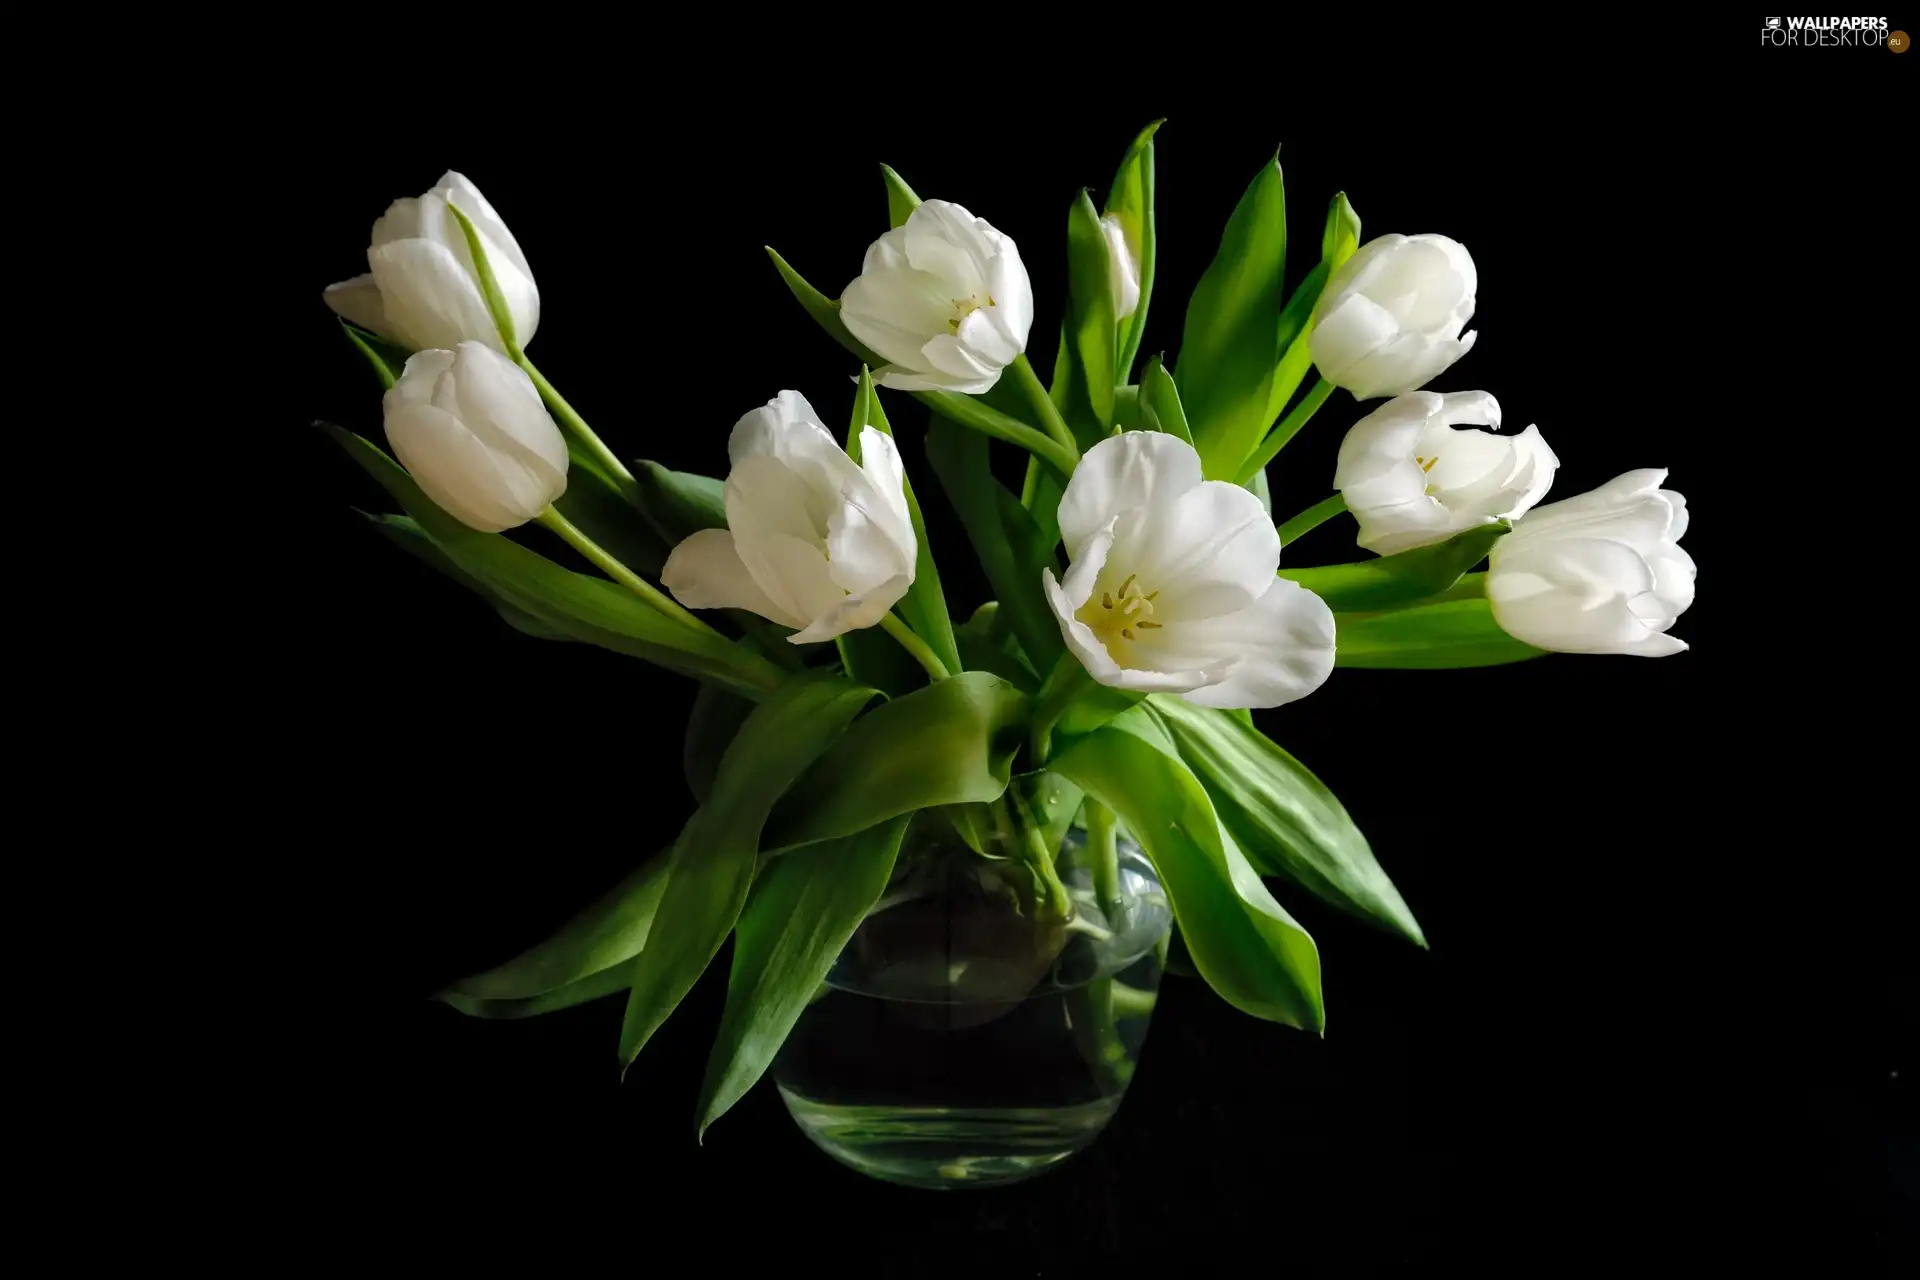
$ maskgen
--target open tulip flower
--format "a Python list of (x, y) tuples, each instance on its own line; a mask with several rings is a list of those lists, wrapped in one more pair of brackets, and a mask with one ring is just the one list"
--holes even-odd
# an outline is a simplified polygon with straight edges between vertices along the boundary
[[(1247, 1015), (1317, 1032), (1326, 1028), (1319, 947), (1275, 896), (1311, 894), (1423, 946), (1424, 934), (1352, 818), (1310, 771), (1269, 738), (1337, 669), (1489, 667), (1567, 653), (1664, 655), (1687, 647), (1667, 633), (1695, 597), (1685, 503), (1657, 471), (1633, 471), (1590, 493), (1540, 506), (1561, 462), (1534, 427), (1502, 435), (1500, 404), (1487, 392), (1422, 390), (1469, 349), (1478, 278), (1467, 250), (1444, 235), (1362, 237), (1345, 192), (1328, 202), (1316, 264), (1288, 291), (1286, 190), (1275, 159), (1253, 175), (1180, 317), (1157, 274), (1155, 125), (1137, 135), (1101, 204), (1084, 188), (1069, 202), (1061, 331), (1045, 334), (1052, 386), (1026, 356), (1036, 297), (1014, 240), (955, 203), (921, 199), (889, 168), (859, 275), (832, 299), (773, 253), (785, 286), (850, 358), (821, 368), (819, 387), (852, 385), (852, 412), (826, 419), (791, 389), (733, 423), (723, 477), (678, 471), (608, 446), (526, 357), (540, 301), (522, 249), (475, 187), (456, 173), (375, 223), (366, 274), (325, 295), (384, 384), (385, 449), (340, 427), (329, 430), (404, 511), (376, 525), (526, 635), (601, 647), (700, 681), (682, 752), (694, 810), (667, 848), (539, 946), (441, 993), (462, 1012), (514, 1018), (624, 992), (618, 1057), (630, 1065), (732, 937), (725, 1006), (697, 1108), (704, 1129), (770, 1069), (816, 1143), (859, 1169), (924, 1185), (1022, 1176), (1085, 1143), (1089, 1098), (1117, 1106), (1150, 1011), (1172, 920), (1200, 977)], [(971, 1118), (931, 1134), (919, 1118), (975, 1106), (923, 1081), (858, 1114), (809, 1094), (814, 1072), (869, 1050), (837, 1011), (898, 996), (896, 1033), (927, 1037), (988, 1025), (1054, 1038), (1044, 1073), (1011, 1056), (1021, 1110), (986, 1120), (1025, 1135), (1019, 1161), (976, 1148)], [(1328, 496), (1276, 521), (1264, 470), (1339, 389), (1388, 399), (1348, 427), (1332, 476), (1289, 464), (1285, 475)], [(1299, 564), (1293, 543), (1322, 522), (1351, 518), (1362, 553), (1336, 564)], [(725, 418), (677, 412), (685, 454), (718, 457)], [(1140, 352), (1149, 315), (1181, 334), (1176, 362)], [(926, 1139), (927, 1159), (858, 1145), (895, 1129)], [(668, 731), (608, 689), (607, 710), (646, 735)], [(1566, 448), (1582, 402), (1562, 398), (1554, 436)], [(754, 373), (732, 364), (692, 404)], [(863, 1063), (862, 1077), (896, 1083), (884, 1064)], [(649, 798), (674, 785), (641, 774)]]
[(1304, 697), (1325, 682), (1334, 665), (1334, 618), (1328, 606), (1309, 590), (1275, 576), (1282, 546), (1270, 517), (1255, 496), (1240, 486), (1204, 479), (1194, 447), (1171, 435), (1133, 431), (1104, 441), (1085, 454), (1059, 505), (1059, 522), (1071, 565), (1062, 583), (1045, 570), (1048, 599), (1071, 651), (1098, 683), (1138, 691), (1171, 693), (1204, 707), (1271, 708)]
[[(1502, 421), (1498, 401), (1483, 392), (1450, 393), (1412, 392), (1391, 400), (1351, 427), (1341, 445), (1334, 481), (1359, 525), (1358, 545), (1384, 555), (1435, 543), (1464, 530), (1519, 516), (1538, 502), (1550, 486), (1559, 462), (1533, 425), (1511, 438), (1495, 435)], [(1488, 431), (1461, 430), (1461, 424), (1485, 425)]]

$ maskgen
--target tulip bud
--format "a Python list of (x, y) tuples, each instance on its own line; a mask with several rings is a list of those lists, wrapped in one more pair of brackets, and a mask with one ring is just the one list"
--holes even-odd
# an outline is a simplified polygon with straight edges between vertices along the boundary
[(1478, 333), (1460, 334), (1474, 311), (1477, 275), (1465, 246), (1442, 235), (1389, 235), (1365, 243), (1328, 282), (1317, 307), (1308, 349), (1322, 377), (1361, 400), (1404, 393), (1421, 387), (1467, 353)]
[(900, 390), (981, 393), (993, 388), (1003, 368), (1024, 352), (1032, 319), (1033, 299), (1029, 277), (1013, 240), (956, 204), (928, 199), (915, 208), (902, 226), (889, 231), (869, 247), (860, 276), (846, 287), (841, 300), (840, 319), (856, 339), (890, 363), (874, 371), (874, 382)]
[[(1358, 544), (1383, 556), (1439, 542), (1467, 529), (1518, 516), (1532, 508), (1549, 489), (1559, 461), (1533, 425), (1513, 438), (1495, 436), (1502, 420), (1498, 402), (1485, 392), (1438, 393), (1422, 391), (1398, 396), (1356, 423), (1342, 441), (1334, 481), (1359, 525)], [(1461, 423), (1486, 425), (1489, 432), (1455, 429)]]
[(394, 453), (433, 503), (476, 530), (493, 533), (516, 527), (539, 516), (566, 491), (569, 458), (566, 443), (527, 374), (495, 350), (476, 341), (464, 341), (453, 350), (425, 350), (413, 355), (383, 402), (386, 434)]
[(1594, 491), (1534, 509), (1492, 547), (1484, 589), (1495, 619), (1508, 634), (1539, 648), (1563, 652), (1662, 656), (1683, 651), (1689, 646), (1665, 633), (1694, 600), (1695, 564), (1678, 543), (1689, 525), (1684, 497), (1659, 487), (1668, 473), (1662, 468), (1628, 472)]
[(1200, 458), (1191, 443), (1161, 431), (1132, 431), (1103, 439), (1084, 453), (1059, 502), (1059, 529), (1071, 563), (1063, 580), (1043, 568), (1043, 586), (1068, 648), (1097, 683), (1140, 693), (1170, 692), (1198, 705), (1223, 708), (1268, 708), (1303, 698), (1326, 680), (1335, 661), (1335, 617), (1321, 597), (1276, 574), (1282, 547), (1271, 518), (1254, 495), (1236, 484), (1204, 480)]
[(523, 347), (532, 339), (539, 321), (539, 294), (525, 257), (508, 228), (471, 181), (450, 170), (434, 189), (415, 199), (398, 199), (374, 225), (367, 255), (371, 272), (328, 287), (323, 296), (330, 307), (345, 319), (411, 350), (450, 349), (464, 341), (479, 341), (502, 352), (506, 349), (490, 312), (464, 231), (448, 206), (456, 207), (474, 226), (512, 319), (516, 343)]
[(673, 548), (660, 579), (681, 603), (691, 608), (742, 608), (796, 630), (793, 644), (817, 642), (877, 624), (913, 584), (918, 546), (906, 500), (904, 470), (892, 437), (867, 426), (860, 433), (862, 464), (852, 462), (798, 391), (783, 391), (775, 400), (739, 419), (728, 442), (732, 468), (723, 491), (729, 528), (698, 531)]
[(1118, 215), (1108, 212), (1101, 217), (1101, 224), (1108, 244), (1110, 265), (1110, 281), (1113, 293), (1115, 319), (1125, 319), (1137, 309), (1141, 291), (1138, 261), (1129, 248), (1124, 227)]

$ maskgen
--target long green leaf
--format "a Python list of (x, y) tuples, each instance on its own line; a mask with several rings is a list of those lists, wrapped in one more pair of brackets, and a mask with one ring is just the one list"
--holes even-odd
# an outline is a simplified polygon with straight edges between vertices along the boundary
[(759, 877), (737, 924), (725, 1009), (708, 1061), (697, 1110), (700, 1134), (738, 1101), (765, 1071), (864, 917), (886, 888), (910, 816), (902, 816), (855, 835), (772, 860)]
[(750, 714), (722, 758), (710, 798), (687, 823), (669, 855), (666, 886), (655, 914), (668, 925), (653, 929), (631, 970), (632, 983), (621, 1032), (619, 1058), (624, 1070), (690, 990), (731, 931), (748, 897), (764, 824), (776, 801), (844, 730), (877, 692), (832, 675), (796, 677), (773, 694)]
[(941, 681), (878, 707), (858, 721), (809, 771), (770, 826), (765, 848), (771, 852), (858, 833), (902, 814), (939, 805), (992, 801), (1005, 791), (1013, 758), (1026, 737), (1030, 700), (1010, 683), (984, 671), (970, 671)]
[(1493, 618), (1488, 602), (1482, 598), (1438, 602), (1393, 612), (1358, 615), (1336, 614), (1336, 666), (1361, 668), (1448, 669), (1502, 665), (1541, 656), (1544, 652), (1507, 635)]
[(1176, 436), (1189, 444), (1193, 443), (1191, 431), (1175, 380), (1165, 368), (1160, 356), (1151, 359), (1143, 372), (1139, 390), (1140, 400), (1152, 428)]
[(1323, 230), (1322, 243), (1322, 260), (1328, 265), (1330, 272), (1337, 272), (1356, 251), (1360, 241), (1361, 220), (1344, 192), (1339, 192), (1331, 199)]
[(1257, 1017), (1315, 1031), (1325, 1029), (1319, 958), (1314, 941), (1273, 898), (1217, 814), (1205, 790), (1148, 710), (1137, 708), (1084, 738), (1048, 766), (1116, 813), (1153, 862), (1170, 897), (1178, 924), (1201, 974), (1215, 990), (1236, 1007)]
[(978, 608), (969, 620), (955, 631), (956, 641), (965, 669), (992, 672), (1028, 694), (1036, 693), (1040, 682), (1012, 633), (998, 625), (999, 603), (990, 600)]
[(515, 1020), (555, 1012), (625, 991), (630, 981), (627, 965), (620, 964), (534, 996), (505, 999), (476, 998), (452, 990), (441, 992), (437, 998), (459, 1011), (473, 1017), (491, 1020)]
[(448, 559), (508, 603), (574, 638), (649, 660), (696, 677), (722, 683), (750, 697), (760, 698), (781, 679), (781, 673), (763, 658), (722, 638), (666, 617), (623, 588), (604, 579), (571, 572), (503, 536), (474, 531), (436, 507), (398, 464), (370, 442), (337, 426), (322, 424), (338, 443), (393, 496)]
[[(960, 669), (960, 660), (952, 624), (921, 508), (910, 477), (904, 477), (904, 491), (917, 547), (914, 583), (897, 607), (901, 616), (951, 671)], [(870, 372), (862, 370), (864, 423), (890, 437), (894, 435), (877, 390), (871, 382)], [(903, 470), (905, 466), (905, 453), (902, 449)]]
[(1117, 340), (1109, 245), (1098, 214), (1084, 188), (1071, 206), (1068, 219), (1068, 304), (1063, 333), (1069, 358), (1056, 374), (1056, 385), (1064, 374), (1066, 387), (1054, 386), (1052, 393), (1083, 452), (1106, 437), (1114, 424)]
[(1337, 613), (1388, 611), (1422, 601), (1447, 590), (1485, 558), (1494, 542), (1508, 531), (1508, 524), (1496, 524), (1468, 530), (1437, 544), (1356, 563), (1300, 568), (1281, 568), (1279, 575), (1315, 592)]
[(1280, 339), (1286, 234), (1284, 185), (1276, 155), (1253, 179), (1227, 223), (1216, 255), (1192, 295), (1187, 308), (1177, 370), (1181, 395), (1206, 478), (1232, 480), (1271, 422), (1267, 409), (1276, 365), (1286, 346)]
[(1118, 381), (1125, 381), (1140, 348), (1156, 273), (1157, 233), (1155, 210), (1155, 167), (1154, 136), (1164, 120), (1155, 120), (1140, 132), (1123, 158), (1109, 191), (1104, 211), (1118, 216), (1130, 251), (1135, 255), (1139, 267), (1140, 291), (1138, 304), (1131, 316), (1119, 323)]
[(696, 696), (689, 717), (683, 744), (683, 771), (690, 790), (698, 803), (705, 803), (710, 797), (714, 780), (724, 753), (753, 709), (753, 703), (716, 686), (702, 684)]
[(673, 542), (653, 529), (606, 471), (594, 454), (569, 432), (567, 438), (570, 460), (567, 490), (554, 504), (559, 512), (596, 543), (626, 565), (644, 576), (657, 577)]
[(383, 390), (392, 388), (402, 372), (408, 357), (405, 351), (381, 338), (342, 319), (339, 323), (343, 333), (368, 362), (382, 386)]
[(478, 579), (463, 571), (439, 549), (411, 517), (361, 512), (363, 516), (387, 539), (434, 569), (473, 591), (494, 608), (501, 618), (516, 630), (537, 639), (567, 641), (573, 637), (499, 597)]
[(849, 331), (841, 317), (839, 301), (826, 296), (809, 283), (769, 246), (766, 251), (791, 293), (812, 318), (839, 344), (872, 368), (887, 363), (862, 345)]
[(651, 460), (635, 460), (633, 471), (636, 484), (636, 501), (643, 516), (661, 540), (670, 548), (702, 529), (727, 528), (723, 481), (717, 478), (673, 470)]
[(896, 229), (903, 226), (913, 211), (921, 202), (920, 198), (890, 166), (882, 164), (881, 168), (887, 196), (890, 227)]
[(985, 439), (936, 417), (927, 434), (926, 451), (1000, 604), (999, 611), (1037, 671), (1049, 671), (1064, 647), (1058, 623), (1045, 597), (1042, 570), (1057, 569), (1052, 542), (1036, 526), (1033, 516), (992, 476)]
[(1251, 726), (1223, 712), (1199, 707), (1170, 695), (1153, 695), (1147, 703), (1173, 739), (1183, 760), (1204, 786), (1216, 810), (1251, 863), (1263, 874), (1289, 877), (1328, 902), (1396, 931), (1422, 947), (1427, 945), (1419, 925), (1339, 800), (1302, 764)]
[(646, 941), (667, 882), (668, 856), (664, 850), (640, 866), (536, 946), (496, 968), (453, 982), (439, 997), (467, 1011), (471, 1003), (523, 1001), (555, 991), (615, 968), (639, 954)]

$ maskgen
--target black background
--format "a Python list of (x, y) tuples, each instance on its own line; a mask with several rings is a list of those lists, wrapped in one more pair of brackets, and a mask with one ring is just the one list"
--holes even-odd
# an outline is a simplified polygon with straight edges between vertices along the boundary
[[(1830, 1274), (1867, 1274), (1901, 1203), (1879, 1138), (1896, 1098), (1873, 971), (1846, 967), (1834, 905), (1766, 801), (1794, 780), (1748, 759), (1786, 713), (1733, 606), (1737, 583), (1760, 581), (1743, 457), (1772, 447), (1744, 425), (1769, 399), (1814, 392), (1819, 372), (1784, 368), (1764, 393), (1735, 385), (1728, 327), (1785, 351), (1793, 322), (1711, 282), (1740, 266), (1775, 169), (1725, 145), (1768, 100), (1660, 96), (1671, 66), (1618, 65), (1449, 100), (1400, 80), (1375, 95), (1301, 78), (1228, 102), (1197, 72), (1152, 91), (1007, 106), (980, 98), (970, 78), (1019, 74), (957, 65), (905, 89), (882, 78), (743, 74), (671, 99), (595, 99), (558, 119), (503, 109), (485, 127), (345, 132), (328, 109), (282, 120), (282, 140), (320, 180), (276, 210), (274, 279), (299, 300), (282, 356), (299, 394), (270, 427), (286, 459), (280, 573), (302, 584), (270, 696), (290, 851), (255, 887), (286, 918), (301, 977), (259, 1011), (300, 1045), (268, 1113), (293, 1121), (277, 1145), (301, 1197), (347, 1233), (376, 1222), (480, 1240), (545, 1239), (563, 1261), (610, 1235), (725, 1256), (823, 1262), (860, 1272), (1072, 1274), (1095, 1255), (1173, 1262), (1200, 1274), (1293, 1267), (1345, 1276), (1455, 1260), (1523, 1274), (1579, 1274), (1599, 1259), (1659, 1248), (1685, 1269), (1742, 1256), (1821, 1259)], [(734, 418), (789, 386), (840, 421), (851, 364), (787, 296), (759, 246), (773, 245), (825, 292), (839, 291), (886, 220), (877, 163), (890, 162), (921, 194), (959, 201), (1018, 240), (1039, 297), (1033, 348), (1051, 347), (1063, 289), (1065, 209), (1081, 184), (1100, 196), (1133, 132), (1159, 114), (1159, 274), (1143, 353), (1177, 350), (1182, 310), (1236, 197), (1278, 143), (1290, 201), (1289, 284), (1312, 266), (1327, 198), (1345, 189), (1371, 235), (1438, 230), (1466, 243), (1480, 268), (1479, 343), (1435, 388), (1493, 391), (1514, 429), (1536, 422), (1563, 462), (1551, 497), (1571, 496), (1631, 468), (1663, 465), (1690, 502), (1700, 601), (1674, 628), (1694, 649), (1671, 659), (1555, 657), (1510, 668), (1442, 673), (1340, 671), (1312, 698), (1257, 719), (1343, 797), (1429, 934), (1425, 953), (1281, 890), (1321, 945), (1329, 1019), (1325, 1040), (1239, 1016), (1197, 982), (1170, 978), (1126, 1106), (1095, 1147), (1052, 1174), (1014, 1189), (940, 1196), (870, 1183), (812, 1150), (763, 1084), (695, 1146), (692, 1111), (725, 956), (618, 1085), (617, 999), (522, 1023), (477, 1023), (427, 999), (440, 983), (506, 959), (670, 838), (691, 808), (677, 761), (691, 685), (606, 651), (534, 642), (364, 528), (350, 507), (382, 508), (382, 496), (303, 419), (331, 418), (379, 439), (378, 388), (319, 300), (323, 285), (362, 271), (366, 230), (388, 202), (459, 168), (487, 193), (526, 248), (542, 288), (543, 320), (529, 353), (617, 451), (715, 474)], [(1281, 517), (1327, 494), (1337, 441), (1359, 411), (1339, 392), (1270, 472)], [(985, 597), (962, 537), (933, 496), (930, 530), (957, 614)], [(1348, 522), (1333, 522), (1284, 553), (1293, 565), (1357, 558)], [(919, 491), (937, 495), (918, 446), (921, 410), (889, 401)]]

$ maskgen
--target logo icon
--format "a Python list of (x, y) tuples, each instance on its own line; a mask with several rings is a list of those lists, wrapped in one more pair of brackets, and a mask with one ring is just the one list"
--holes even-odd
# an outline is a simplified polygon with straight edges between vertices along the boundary
[(1770, 31), (1779, 30), (1783, 20), (1779, 17), (1768, 17), (1765, 21), (1765, 28)]

